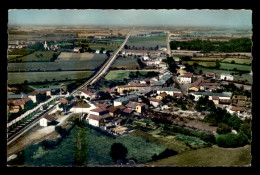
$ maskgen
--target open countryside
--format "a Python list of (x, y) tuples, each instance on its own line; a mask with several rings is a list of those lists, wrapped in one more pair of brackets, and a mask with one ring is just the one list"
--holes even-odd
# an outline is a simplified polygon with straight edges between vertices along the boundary
[[(252, 110), (253, 61), (251, 52), (252, 46), (252, 27), (250, 18), (252, 14), (250, 10), (234, 11), (239, 17), (249, 19), (242, 22), (227, 10), (219, 10), (215, 12), (210, 10), (190, 11), (195, 19), (198, 15), (204, 15), (208, 20), (193, 25), (187, 10), (95, 10), (64, 10), (49, 10), (48, 12), (55, 24), (43, 17), (39, 10), (11, 10), (8, 29), (7, 128), (7, 165), (11, 167), (160, 167), (212, 167), (225, 166), (246, 167), (251, 166), (252, 122), (253, 115)], [(224, 25), (235, 26), (230, 28), (213, 25), (217, 18)], [(43, 19), (41, 26), (35, 24), (31, 16)], [(22, 16), (24, 21), (31, 21), (33, 24), (24, 24), (18, 20), (17, 15)], [(64, 24), (55, 17), (68, 16)], [(220, 14), (224, 12), (231, 20), (222, 19)], [(115, 14), (124, 20), (115, 20)], [(179, 20), (183, 25), (174, 25)], [(190, 21), (190, 26), (185, 26), (185, 22)], [(215, 20), (210, 19), (213, 14)], [(46, 10), (40, 10), (44, 14)]]

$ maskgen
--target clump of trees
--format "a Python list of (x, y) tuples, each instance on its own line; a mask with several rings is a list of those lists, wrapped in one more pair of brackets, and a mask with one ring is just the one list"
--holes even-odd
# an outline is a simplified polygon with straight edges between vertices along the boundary
[(185, 50), (198, 50), (202, 52), (209, 52), (213, 51), (218, 52), (251, 52), (252, 43), (251, 39), (247, 38), (241, 38), (237, 39), (232, 39), (228, 41), (217, 41), (201, 40), (195, 39), (197, 40), (185, 41), (171, 41), (170, 44), (170, 48), (174, 50), (175, 49), (177, 49), (177, 47), (180, 47)]
[(126, 157), (128, 153), (128, 150), (127, 149), (123, 144), (119, 143), (114, 143), (113, 145), (112, 143), (111, 149), (109, 154), (115, 163), (118, 161), (116, 160), (122, 159), (120, 160), (126, 161)]
[(168, 67), (168, 70), (173, 73), (176, 73), (177, 72), (176, 68), (177, 70), (177, 65), (176, 65), (174, 60), (173, 57), (166, 57), (168, 58), (161, 60), (166, 63)]
[(154, 161), (158, 160), (172, 156), (176, 155), (179, 153), (171, 149), (166, 148), (164, 151), (157, 155), (158, 154), (154, 154), (152, 157), (153, 162)]

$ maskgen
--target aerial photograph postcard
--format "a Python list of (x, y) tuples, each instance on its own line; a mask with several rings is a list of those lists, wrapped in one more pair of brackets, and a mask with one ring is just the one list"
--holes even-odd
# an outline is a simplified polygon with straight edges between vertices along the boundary
[(7, 32), (8, 36), (7, 65), (7, 155), (7, 167), (251, 167), (252, 123), (252, 88), (253, 82), (252, 59), (252, 39), (253, 33), (252, 10), (248, 9), (8, 9), (8, 17)]

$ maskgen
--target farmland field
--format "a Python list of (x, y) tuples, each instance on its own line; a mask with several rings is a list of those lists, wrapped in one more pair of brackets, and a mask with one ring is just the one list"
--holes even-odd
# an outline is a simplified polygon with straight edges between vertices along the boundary
[(184, 152), (177, 155), (160, 160), (153, 162), (148, 163), (147, 165), (162, 166), (208, 166), (212, 167), (217, 166), (248, 166), (251, 164), (251, 160), (250, 151), (251, 150), (250, 146), (246, 146), (246, 147), (235, 148), (231, 149), (226, 149), (217, 147), (205, 148)]
[(136, 69), (138, 67), (139, 69), (139, 64), (137, 63), (137, 59), (133, 57), (128, 57), (124, 58), (122, 57), (118, 57), (114, 63), (113, 63), (111, 67), (114, 68), (121, 68), (132, 69)]
[(215, 67), (216, 65), (216, 63), (215, 62), (205, 61), (183, 61), (183, 63), (188, 63), (186, 64), (193, 65), (195, 63), (196, 63), (201, 66), (208, 67)]
[(22, 60), (23, 62), (32, 61), (48, 61), (46, 62), (50, 61), (50, 60), (53, 56), (53, 54), (59, 54), (59, 52), (49, 51), (35, 51), (37, 52), (33, 52), (33, 53), (19, 58), (19, 60)]
[(41, 81), (42, 82), (46, 80), (46, 79), (49, 81), (53, 81), (53, 79), (58, 80), (67, 80), (65, 79), (71, 80), (87, 78), (92, 75), (93, 72), (89, 71), (63, 71), (59, 72), (35, 72), (17, 73), (8, 73), (8, 84), (22, 83), (26, 80), (29, 82), (37, 82)]
[(159, 154), (165, 150), (165, 147), (155, 144), (156, 143), (147, 142), (143, 139), (132, 135), (128, 135), (117, 138), (113, 138), (102, 134), (94, 130), (87, 127), (79, 128), (81, 127), (76, 126), (66, 138), (57, 146), (51, 149), (45, 148), (40, 144), (28, 146), (24, 151), (20, 152), (20, 156), (22, 154), (24, 159), (18, 164), (29, 166), (75, 166), (77, 160), (80, 160), (80, 164), (84, 166), (93, 166), (112, 165), (114, 164), (109, 154), (112, 143), (122, 143), (128, 150), (127, 158), (133, 158), (137, 160), (137, 163), (145, 163), (152, 160), (152, 156), (155, 154)]
[(224, 64), (225, 62), (227, 63), (231, 63), (231, 61), (235, 61), (236, 64), (249, 64), (247, 65), (251, 64), (252, 60), (250, 59), (245, 59), (231, 58), (227, 58), (222, 61)]
[(104, 62), (106, 58), (104, 57), (96, 60), (95, 59), (80, 61), (65, 61), (45, 62), (40, 62), (20, 63), (8, 63), (8, 71), (10, 72), (27, 71), (25, 72), (32, 71), (47, 71), (66, 70), (93, 70), (99, 66)]
[(252, 70), (251, 66), (245, 65), (232, 64), (226, 63), (221, 63), (220, 69), (233, 70), (235, 67), (237, 70), (246, 71), (251, 71)]
[(56, 61), (79, 61), (88, 60), (92, 60), (92, 59), (97, 61), (106, 59), (107, 57), (107, 55), (103, 54), (87, 53), (89, 52), (83, 53), (79, 53), (65, 52), (61, 52), (61, 53)]
[(130, 37), (126, 44), (126, 45), (130, 46), (143, 47), (156, 47), (158, 44), (158, 46), (162, 46), (166, 47), (167, 46), (166, 39), (166, 35), (160, 35), (162, 36), (157, 36), (141, 37)]
[(114, 44), (110, 44), (96, 43), (89, 43), (89, 47), (94, 50), (100, 50), (101, 48), (105, 48), (105, 50), (111, 50), (116, 51), (120, 46), (121, 45), (116, 43)]
[[(129, 74), (131, 71), (135, 73), (137, 71), (135, 70), (119, 70), (115, 71), (110, 71), (105, 77), (106, 80), (123, 80), (125, 78), (129, 79), (127, 78), (129, 78)], [(143, 75), (147, 73), (148, 72), (150, 71), (146, 71), (142, 70), (143, 71), (139, 71), (141, 75), (142, 73)]]
[(224, 59), (219, 57), (212, 58), (214, 57), (195, 57), (191, 58), (191, 60), (198, 61), (213, 61), (220, 60), (220, 61)]

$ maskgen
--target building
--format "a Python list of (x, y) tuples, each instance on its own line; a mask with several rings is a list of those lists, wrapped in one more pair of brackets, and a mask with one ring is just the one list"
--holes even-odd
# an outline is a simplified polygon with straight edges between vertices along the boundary
[(117, 99), (114, 100), (114, 106), (125, 105), (130, 101), (137, 101), (138, 100), (138, 96), (134, 94), (129, 95), (124, 97), (121, 97)]
[(28, 97), (21, 99), (8, 100), (8, 112), (10, 113), (14, 113), (19, 112), (20, 109), (24, 109), (28, 103), (32, 100)]
[(45, 96), (46, 98), (46, 91), (33, 91), (29, 93), (28, 96), (31, 100), (35, 103), (41, 98)]
[(117, 86), (117, 92), (121, 94), (125, 93), (123, 92), (125, 91), (129, 91), (127, 92), (134, 91), (138, 91), (143, 89), (149, 87), (148, 85), (144, 84), (134, 84), (130, 85), (127, 85)]
[(162, 99), (168, 95), (166, 94), (168, 93), (164, 92), (162, 93), (157, 96), (156, 95), (156, 99), (162, 100)]
[(175, 94), (173, 93), (181, 93), (181, 90), (173, 87), (164, 87), (162, 88), (158, 88), (157, 93), (158, 94), (164, 93), (164, 92), (169, 95), (172, 96)]
[(251, 104), (251, 98), (247, 98), (246, 96), (240, 95), (233, 95), (232, 100), (232, 104), (236, 106), (245, 107), (249, 107)]
[(212, 100), (212, 97), (215, 96), (219, 98), (219, 100), (231, 100), (232, 93), (228, 92), (217, 93), (207, 92), (192, 92), (188, 94), (195, 96), (193, 97), (195, 97), (194, 100), (197, 101), (200, 97), (205, 96), (209, 96), (209, 100)]
[(42, 126), (46, 127), (50, 125), (51, 125), (51, 122), (52, 124), (55, 120), (55, 118), (47, 114), (45, 114), (40, 120), (40, 126)]
[(104, 125), (104, 122), (105, 118), (103, 117), (92, 114), (91, 113), (88, 117), (88, 119), (87, 119), (89, 124), (96, 127), (99, 127)]
[(134, 110), (130, 108), (126, 108), (124, 109), (123, 109), (121, 113), (123, 116), (127, 116), (127, 117), (131, 116), (131, 113), (132, 115), (134, 111), (132, 111)]
[(141, 103), (137, 105), (136, 108), (136, 112), (141, 113), (145, 112), (145, 107), (147, 106), (143, 103)]
[(112, 106), (108, 108), (109, 114), (112, 118), (113, 117), (121, 113), (122, 110), (125, 109), (125, 106), (121, 105), (117, 106)]
[(83, 89), (82, 91), (81, 89), (80, 97), (88, 98), (92, 99), (96, 97), (95, 96), (94, 94), (90, 92), (85, 89)]
[(66, 98), (62, 98), (59, 102), (63, 104), (68, 104), (68, 100)]
[(148, 100), (149, 100), (151, 105), (155, 107), (159, 107), (157, 106), (161, 105), (161, 100), (154, 98), (148, 98)]
[(230, 107), (226, 108), (227, 112), (229, 112), (231, 114), (237, 113), (239, 115), (246, 110), (245, 109), (244, 107), (228, 106)]
[(170, 73), (166, 73), (164, 74), (163, 74), (161, 78), (157, 81), (156, 81), (152, 83), (151, 81), (151, 85), (157, 87), (164, 87), (169, 85), (167, 84), (171, 84), (173, 82), (172, 78), (172, 74)]
[(234, 80), (234, 76), (229, 74), (223, 73), (221, 74), (220, 75), (220, 80), (224, 80), (233, 81)]
[(192, 79), (193, 75), (192, 73), (186, 73), (182, 75), (180, 75), (178, 76), (178, 80), (179, 82), (184, 84), (188, 83), (192, 83)]
[(80, 52), (81, 47), (80, 49), (80, 47), (76, 47), (72, 50), (75, 52)]
[(109, 113), (108, 109), (104, 108), (97, 108), (90, 110), (90, 114), (96, 115), (97, 116), (101, 116), (105, 115)]
[(205, 77), (208, 78), (216, 79), (215, 78), (215, 73), (205, 73)]
[(202, 76), (201, 78), (199, 78), (194, 82), (192, 83), (189, 89), (191, 91), (199, 91), (200, 89), (200, 85), (202, 81), (203, 83), (204, 79)]

